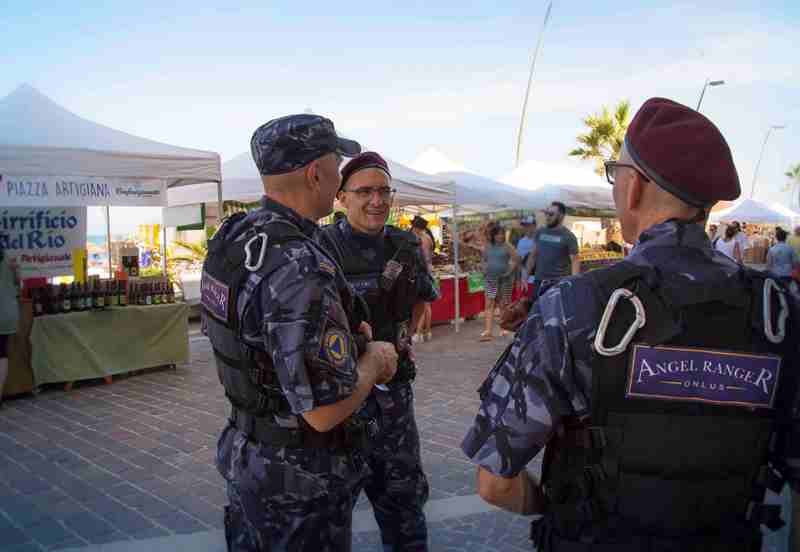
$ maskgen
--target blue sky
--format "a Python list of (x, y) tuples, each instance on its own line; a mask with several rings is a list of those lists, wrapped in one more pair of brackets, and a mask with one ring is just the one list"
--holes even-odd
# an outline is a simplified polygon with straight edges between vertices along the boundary
[[(531, 55), (547, 2), (537, 0), (338, 3), (265, 1), (220, 8), (203, 2), (71, 3), (56, 8), (15, 1), (0, 8), (4, 44), (0, 52), (0, 97), (26, 81), (75, 113), (115, 128), (178, 145), (219, 151), (225, 160), (247, 149), (252, 130), (270, 118), (308, 108), (333, 118), (339, 130), (401, 162), (409, 162), (430, 145), (487, 177), (501, 177), (513, 168), (516, 132)], [(770, 124), (785, 124), (788, 128), (771, 136), (760, 170), (756, 197), (790, 204), (789, 195), (780, 193), (788, 165), (800, 161), (800, 106), (797, 31), (800, 26), (800, 1), (635, 2), (628, 6), (617, 2), (556, 0), (539, 59), (524, 141), (523, 158), (582, 166), (567, 156), (581, 127), (580, 118), (602, 106), (627, 97), (636, 109), (647, 97), (659, 95), (695, 106), (705, 78), (724, 79), (727, 85), (707, 91), (702, 110), (722, 129), (731, 146), (744, 189), (748, 194), (761, 144)]]

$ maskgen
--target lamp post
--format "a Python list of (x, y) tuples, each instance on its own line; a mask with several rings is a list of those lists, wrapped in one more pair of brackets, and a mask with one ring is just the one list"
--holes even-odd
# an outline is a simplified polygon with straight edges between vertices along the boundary
[(714, 87), (723, 85), (726, 82), (723, 80), (717, 80), (711, 81), (707, 78), (703, 86), (696, 110), (699, 112), (702, 101), (706, 90), (708, 86)]
[(762, 160), (766, 145), (772, 131), (775, 130), (781, 130), (785, 128), (785, 125), (772, 125), (768, 130), (765, 137), (753, 176), (753, 182), (752, 180), (750, 199), (753, 198), (755, 186), (760, 166)]

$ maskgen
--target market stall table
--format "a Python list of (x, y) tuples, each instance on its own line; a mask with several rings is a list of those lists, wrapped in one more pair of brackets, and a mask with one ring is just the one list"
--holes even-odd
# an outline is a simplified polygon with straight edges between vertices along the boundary
[[(438, 323), (449, 322), (455, 320), (455, 295), (454, 276), (446, 275), (440, 277), (440, 298), (431, 304), (432, 314), (432, 323)], [(483, 290), (470, 293), (467, 275), (462, 273), (459, 278), (460, 306), (461, 318), (468, 319), (475, 317), (484, 310), (485, 302)]]
[(42, 316), (34, 319), (30, 337), (32, 355), (31, 366), (35, 385), (110, 377), (116, 375), (159, 366), (166, 366), (189, 361), (188, 320), (189, 305), (181, 303), (161, 305), (116, 307), (100, 311), (89, 311)]

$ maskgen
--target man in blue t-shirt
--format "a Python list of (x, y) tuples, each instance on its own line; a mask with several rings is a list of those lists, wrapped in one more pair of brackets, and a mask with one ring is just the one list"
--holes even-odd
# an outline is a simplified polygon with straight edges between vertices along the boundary
[[(578, 256), (579, 249), (577, 239), (573, 233), (562, 224), (566, 214), (565, 204), (555, 201), (544, 211), (547, 226), (536, 231), (533, 237), (533, 248), (523, 269), (523, 288), (527, 290), (532, 299), (538, 298), (543, 288), (549, 287), (557, 281), (564, 277), (580, 273), (580, 260)], [(530, 273), (534, 276), (534, 286), (528, 286), (528, 280)], [(530, 287), (535, 288), (531, 292)]]

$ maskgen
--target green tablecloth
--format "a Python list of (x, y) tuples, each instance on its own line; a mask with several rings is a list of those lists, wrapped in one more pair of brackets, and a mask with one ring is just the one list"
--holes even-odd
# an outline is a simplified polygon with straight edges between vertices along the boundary
[(177, 303), (168, 305), (134, 306), (39, 317), (34, 319), (30, 337), (32, 354), (31, 365), (36, 385), (98, 378), (158, 366), (175, 364), (189, 360), (188, 330), (188, 304)]

